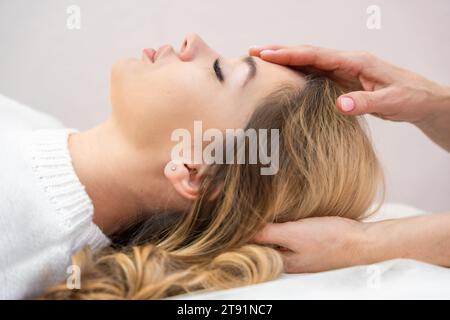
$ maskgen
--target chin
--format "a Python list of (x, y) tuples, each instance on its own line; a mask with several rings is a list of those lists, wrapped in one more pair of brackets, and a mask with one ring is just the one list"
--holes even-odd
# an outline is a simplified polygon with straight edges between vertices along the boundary
[(143, 65), (143, 61), (139, 59), (133, 58), (124, 58), (117, 60), (113, 65), (111, 71), (112, 69), (112, 75), (115, 76), (115, 75), (122, 76), (127, 74), (128, 73), (132, 73), (136, 71), (136, 68), (144, 66)]

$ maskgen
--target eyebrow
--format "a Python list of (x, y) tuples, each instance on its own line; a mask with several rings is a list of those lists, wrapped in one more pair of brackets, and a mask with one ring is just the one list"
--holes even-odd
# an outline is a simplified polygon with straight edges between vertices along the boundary
[(257, 69), (255, 59), (251, 56), (245, 56), (242, 61), (248, 65), (249, 71), (246, 79), (244, 82), (243, 87), (253, 78), (254, 78), (257, 72)]

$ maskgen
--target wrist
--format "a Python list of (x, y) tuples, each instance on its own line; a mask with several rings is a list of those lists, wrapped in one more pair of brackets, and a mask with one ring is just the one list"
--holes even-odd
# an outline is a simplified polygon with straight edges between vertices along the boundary
[(428, 102), (426, 114), (424, 114), (420, 121), (413, 123), (433, 141), (448, 151), (450, 151), (450, 129), (448, 125), (450, 122), (450, 87), (440, 85), (436, 84), (434, 88), (430, 93), (431, 97)]
[(390, 238), (389, 225), (394, 222), (390, 219), (385, 221), (377, 222), (367, 222), (361, 224), (361, 229), (357, 244), (356, 252), (358, 252), (358, 264), (371, 264), (387, 260), (396, 258), (394, 250), (395, 248)]
[(438, 85), (437, 94), (437, 99), (435, 110), (436, 108), (437, 116), (441, 115), (442, 112), (450, 111), (450, 87), (443, 85)]
[(435, 84), (434, 89), (430, 92), (431, 98), (429, 103), (431, 108), (429, 112), (429, 117), (425, 116), (425, 119), (429, 118), (432, 120), (438, 119), (450, 111), (450, 87), (438, 84)]

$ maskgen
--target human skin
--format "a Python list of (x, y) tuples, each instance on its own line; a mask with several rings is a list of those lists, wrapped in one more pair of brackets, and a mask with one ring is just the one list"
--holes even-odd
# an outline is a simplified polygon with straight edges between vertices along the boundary
[(386, 120), (410, 122), (423, 131), (430, 139), (443, 148), (450, 152), (450, 91), (450, 87), (436, 83), (418, 74), (394, 65), (366, 52), (344, 51), (305, 45), (301, 46), (288, 46), (270, 45), (250, 48), (250, 54), (271, 62), (298, 68), (319, 70), (343, 85), (351, 92), (345, 94), (338, 98), (336, 102), (338, 110), (347, 115), (373, 114)]
[[(337, 217), (313, 218), (281, 224), (269, 224), (255, 237), (254, 242), (282, 246), (287, 272), (315, 272), (363, 264), (368, 264), (395, 258), (409, 258), (450, 267), (450, 212), (423, 216), (370, 223), (364, 223)], [(336, 104), (339, 111), (348, 115), (372, 114), (387, 120), (410, 122), (418, 127), (433, 141), (450, 152), (450, 88), (433, 82), (419, 75), (388, 63), (366, 52), (349, 52), (310, 46), (290, 46), (270, 45), (250, 48), (250, 54), (271, 62), (309, 70), (314, 69), (325, 73), (352, 91), (338, 98)]]
[[(195, 199), (205, 166), (201, 164), (179, 163), (175, 174), (165, 175), (164, 170), (171, 160), (171, 151), (176, 143), (171, 140), (171, 133), (176, 129), (184, 128), (192, 132), (195, 120), (202, 120), (203, 130), (213, 127), (222, 131), (226, 129), (244, 128), (248, 119), (260, 101), (281, 85), (302, 86), (303, 78), (299, 72), (255, 58), (256, 72), (254, 77), (248, 78), (250, 67), (242, 58), (228, 59), (213, 51), (198, 35), (190, 34), (185, 39), (178, 53), (169, 45), (162, 46), (157, 52), (152, 49), (145, 50), (141, 59), (122, 59), (113, 66), (111, 78), (111, 94), (112, 114), (106, 121), (87, 131), (71, 134), (69, 138), (69, 147), (75, 171), (83, 184), (94, 205), (94, 221), (107, 234), (111, 234), (149, 214), (170, 211), (186, 211)], [(213, 64), (219, 58), (220, 72)]]
[(402, 258), (414, 259), (443, 266), (450, 267), (450, 213), (443, 213), (407, 218), (386, 220), (378, 222), (363, 223), (341, 217), (327, 217), (309, 218), (294, 222), (288, 222), (280, 224), (268, 224), (257, 236), (254, 240), (257, 243), (281, 246), (284, 259), (286, 272), (293, 273), (318, 272), (358, 265), (363, 265), (375, 263), (391, 259)]

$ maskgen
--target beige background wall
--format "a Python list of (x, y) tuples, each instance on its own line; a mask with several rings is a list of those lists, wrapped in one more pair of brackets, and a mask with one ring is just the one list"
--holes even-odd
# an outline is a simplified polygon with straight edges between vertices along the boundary
[[(121, 0), (0, 0), (0, 92), (43, 111), (48, 112), (63, 120), (68, 126), (85, 129), (105, 119), (109, 113), (108, 81), (111, 64), (120, 57), (140, 56), (142, 48), (171, 43), (178, 47), (186, 32), (197, 32), (214, 48), (226, 55), (241, 55), (251, 45), (277, 42), (290, 44), (303, 43), (346, 49), (368, 50), (388, 60), (421, 73), (437, 81), (450, 85), (450, 1), (446, 0), (372, 0), (302, 0), (203, 1)], [(374, 139), (388, 178), (388, 200), (401, 202), (436, 211), (450, 210), (450, 155), (432, 144), (415, 128), (407, 124), (391, 123), (370, 119)], [(81, 30), (68, 30), (66, 26), (67, 8), (71, 3), (81, 7)], [(374, 4), (381, 8), (381, 30), (370, 30), (366, 27), (367, 7)]]

